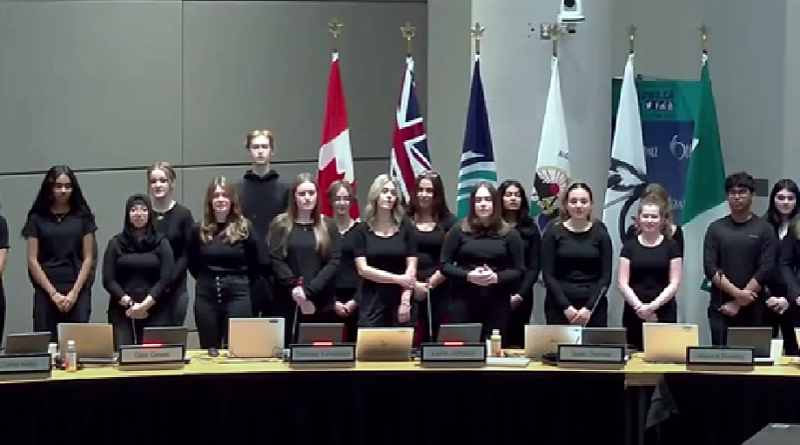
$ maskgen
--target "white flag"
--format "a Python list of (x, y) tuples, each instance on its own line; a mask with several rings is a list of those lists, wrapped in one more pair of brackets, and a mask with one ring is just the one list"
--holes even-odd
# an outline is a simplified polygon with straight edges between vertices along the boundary
[[(607, 227), (612, 240), (614, 250), (613, 261), (613, 277), (617, 276), (618, 257), (624, 238), (625, 231), (633, 221), (631, 217), (637, 214), (637, 203), (642, 192), (646, 186), (646, 164), (639, 106), (634, 73), (634, 55), (630, 54), (625, 67), (616, 119), (616, 125), (612, 144), (611, 159), (603, 212), (603, 221)], [(616, 285), (612, 285), (608, 294), (609, 302), (609, 321), (612, 326), (621, 323), (624, 301)]]
[(543, 231), (550, 218), (556, 217), (559, 204), (559, 198), (568, 185), (570, 176), (569, 147), (565, 117), (561, 94), (558, 58), (554, 56), (552, 60), (551, 82), (546, 105), (537, 157), (536, 169), (533, 188), (531, 194), (531, 211)]

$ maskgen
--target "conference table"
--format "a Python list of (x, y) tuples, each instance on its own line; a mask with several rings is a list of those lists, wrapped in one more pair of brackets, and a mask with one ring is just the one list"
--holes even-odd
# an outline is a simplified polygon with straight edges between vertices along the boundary
[(361, 362), (346, 368), (297, 368), (278, 360), (241, 360), (209, 357), (202, 351), (191, 351), (192, 362), (178, 369), (126, 371), (113, 367), (86, 368), (73, 373), (57, 370), (44, 379), (7, 379), (0, 381), (0, 444), (87, 443), (189, 443), (396, 444), (611, 444), (644, 443), (647, 415), (673, 413), (659, 426), (661, 443), (739, 445), (770, 422), (800, 423), (800, 367), (786, 359), (773, 366), (758, 366), (748, 371), (693, 371), (682, 365), (648, 364), (636, 355), (620, 369), (590, 369), (566, 368), (534, 362), (524, 367), (491, 366), (462, 368), (426, 368), (418, 362)]

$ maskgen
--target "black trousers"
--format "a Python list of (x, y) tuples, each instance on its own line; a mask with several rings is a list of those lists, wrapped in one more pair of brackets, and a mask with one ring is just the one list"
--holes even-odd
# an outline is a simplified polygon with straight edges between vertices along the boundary
[(165, 308), (159, 310), (165, 312), (164, 315), (168, 320), (167, 326), (184, 326), (189, 304), (189, 294), (186, 288), (171, 290), (160, 297), (158, 304), (166, 306)]
[(4, 337), (4, 330), (6, 315), (6, 301), (3, 287), (2, 280), (0, 280), (0, 342)]
[[(172, 320), (170, 319), (171, 313), (170, 308), (157, 309), (150, 313), (146, 319), (136, 320), (126, 317), (124, 308), (111, 306), (108, 310), (108, 319), (113, 328), (115, 348), (117, 349), (121, 346), (127, 345), (142, 344), (144, 328), (156, 326), (172, 326)], [(111, 304), (119, 306), (116, 302)]]
[(763, 326), (763, 302), (757, 300), (740, 309), (736, 316), (731, 317), (723, 314), (715, 307), (709, 306), (708, 310), (709, 324), (711, 335), (712, 345), (717, 346), (722, 346), (727, 345), (727, 327), (752, 327)]
[[(525, 340), (524, 336), (525, 326), (530, 323), (533, 307), (533, 294), (531, 293), (528, 295), (523, 295), (523, 301), (515, 308), (511, 310), (508, 323), (505, 331), (502, 337), (504, 348), (524, 348), (524, 344)], [(510, 295), (509, 297), (509, 305), (510, 303)]]
[(502, 330), (506, 327), (510, 313), (510, 299), (505, 292), (500, 291), (487, 296), (487, 294), (481, 295), (476, 294), (468, 295), (455, 295), (451, 300), (449, 307), (449, 321), (452, 323), (482, 323), (481, 338), (485, 339), (489, 337), (494, 329)]
[(215, 276), (201, 276), (196, 283), (196, 292), (194, 310), (201, 348), (205, 349), (214, 348), (220, 349), (227, 345), (229, 318), (248, 318), (253, 316), (250, 295), (250, 282), (248, 277), (243, 275), (217, 275)]
[(800, 309), (794, 302), (790, 302), (789, 307), (783, 314), (778, 314), (768, 308), (764, 309), (764, 325), (772, 327), (773, 333), (773, 337), (777, 339), (779, 330), (782, 335), (785, 355), (796, 356), (800, 354), (800, 350), (795, 332), (795, 327), (800, 323)]
[[(78, 296), (72, 308), (66, 313), (60, 311), (45, 291), (37, 286), (34, 289), (33, 320), (34, 330), (37, 332), (50, 332), (51, 336), (51, 342), (57, 342), (57, 327), (59, 323), (88, 323), (91, 313), (91, 282), (87, 280), (82, 291)], [(52, 283), (58, 292), (65, 296), (72, 287), (74, 283)]]

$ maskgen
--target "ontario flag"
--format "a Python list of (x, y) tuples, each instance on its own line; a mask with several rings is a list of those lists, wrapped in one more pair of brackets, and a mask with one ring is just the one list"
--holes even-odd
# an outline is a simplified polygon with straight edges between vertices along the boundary
[(391, 175), (399, 184), (402, 197), (407, 201), (409, 197), (409, 190), (413, 187), (416, 176), (421, 173), (431, 169), (430, 157), (427, 145), (427, 138), (423, 118), (417, 97), (415, 83), (413, 75), (414, 63), (413, 58), (409, 56), (406, 60), (406, 69), (403, 76), (399, 100), (396, 112), (392, 146), (390, 171)]
[[(340, 180), (347, 180), (355, 187), (354, 170), (349, 133), (346, 105), (341, 79), (338, 52), (333, 52), (328, 84), (327, 100), (323, 123), (321, 148), (319, 153), (318, 172), (318, 195), (322, 213), (329, 217), (333, 216), (331, 204), (328, 199), (328, 189), (333, 182)], [(350, 215), (354, 218), (359, 217), (359, 206), (354, 195), (351, 200)]]

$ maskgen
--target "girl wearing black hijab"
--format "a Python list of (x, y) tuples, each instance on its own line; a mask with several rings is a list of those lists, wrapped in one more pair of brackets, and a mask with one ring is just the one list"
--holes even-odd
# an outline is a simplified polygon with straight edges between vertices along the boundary
[(123, 230), (109, 241), (104, 257), (103, 268), (103, 284), (110, 296), (108, 312), (109, 322), (113, 325), (116, 348), (125, 345), (141, 343), (144, 326), (162, 326), (170, 324), (170, 308), (157, 305), (159, 298), (171, 279), (171, 270), (173, 263), (173, 254), (168, 239), (157, 233), (154, 226), (152, 205), (147, 195), (137, 194), (130, 197), (126, 203)]

